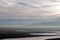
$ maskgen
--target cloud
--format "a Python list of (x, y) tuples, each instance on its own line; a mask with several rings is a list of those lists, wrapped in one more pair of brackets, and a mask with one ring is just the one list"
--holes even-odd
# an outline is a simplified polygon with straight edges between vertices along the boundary
[[(29, 19), (29, 18), (32, 18), (33, 19), (33, 18), (37, 18), (37, 19), (53, 19), (54, 18), (55, 19), (55, 18), (59, 18), (60, 17), (60, 1), (59, 0), (16, 0), (14, 1), (14, 0), (12, 1), (12, 0), (5, 0), (5, 1), (4, 0), (1, 0), (0, 4), (1, 3), (0, 6), (2, 6), (2, 7), (0, 7), (0, 19), (2, 19), (2, 18), (4, 19), (5, 17), (6, 19), (21, 19), (22, 18), (22, 19)], [(5, 4), (3, 6), (1, 4)], [(10, 5), (11, 4), (13, 3), (13, 5)], [(9, 7), (9, 5), (11, 6)], [(3, 6), (5, 6), (4, 8)], [(2, 2), (2, 3), (1, 2)], [(7, 3), (8, 2), (8, 3)]]

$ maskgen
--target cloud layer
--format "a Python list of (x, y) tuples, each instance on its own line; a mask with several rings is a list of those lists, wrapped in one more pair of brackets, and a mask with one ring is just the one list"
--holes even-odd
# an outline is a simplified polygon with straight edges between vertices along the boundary
[(60, 1), (58, 0), (0, 0), (0, 7), (1, 5), (0, 10), (0, 19), (22, 19), (20, 18), (25, 19), (33, 18), (44, 19), (51, 19), (55, 18), (53, 19), (58, 18), (60, 17)]

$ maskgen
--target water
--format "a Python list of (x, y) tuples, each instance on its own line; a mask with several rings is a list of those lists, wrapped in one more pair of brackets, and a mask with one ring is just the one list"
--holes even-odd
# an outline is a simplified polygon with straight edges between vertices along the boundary
[(2, 26), (6, 26), (11, 27), (9, 26), (14, 27), (12, 26), (19, 27), (17, 26), (22, 27), (36, 27), (37, 29), (37, 27), (41, 28), (39, 27), (43, 28), (47, 28), (52, 27), (53, 28), (54, 27), (59, 28), (60, 24), (60, 22), (55, 20), (56, 21), (50, 20), (52, 21), (48, 20), (38, 19), (3, 19), (5, 20), (1, 19), (0, 20), (0, 28)]

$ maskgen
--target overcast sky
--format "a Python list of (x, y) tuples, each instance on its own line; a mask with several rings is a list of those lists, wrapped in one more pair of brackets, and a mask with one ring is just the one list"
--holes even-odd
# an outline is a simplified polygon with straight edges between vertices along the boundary
[(20, 18), (25, 19), (33, 18), (44, 19), (55, 19), (60, 17), (60, 0), (0, 0), (0, 19), (22, 19)]

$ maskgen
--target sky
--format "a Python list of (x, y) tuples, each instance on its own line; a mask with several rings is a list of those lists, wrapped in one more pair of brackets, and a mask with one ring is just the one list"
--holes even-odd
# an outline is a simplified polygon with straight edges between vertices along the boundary
[(0, 0), (0, 19), (56, 19), (60, 17), (60, 0)]

